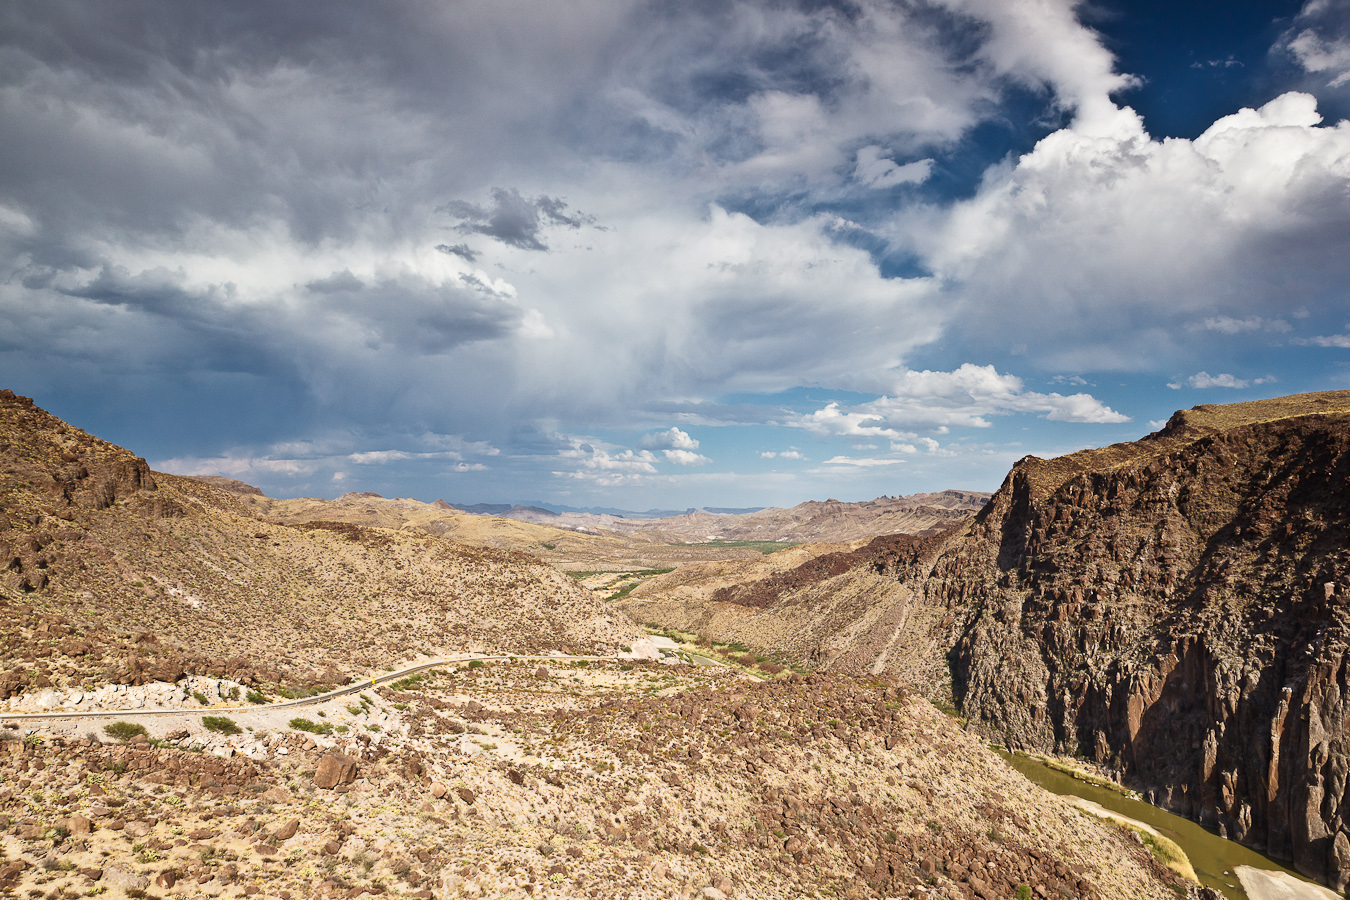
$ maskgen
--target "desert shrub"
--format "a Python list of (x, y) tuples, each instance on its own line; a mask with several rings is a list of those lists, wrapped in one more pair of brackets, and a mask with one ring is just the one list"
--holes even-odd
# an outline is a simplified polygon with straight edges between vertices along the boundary
[(224, 716), (202, 716), (203, 725), (207, 730), (215, 733), (228, 734), (239, 734), (243, 730), (231, 719)]
[(760, 669), (770, 675), (779, 675), (784, 669), (784, 667), (778, 664), (770, 662), (760, 664)]
[(746, 667), (753, 666), (757, 660), (753, 653), (745, 653), (745, 654), (734, 660), (741, 665)]
[(427, 677), (425, 673), (417, 673), (398, 680), (388, 686), (395, 691), (408, 691), (420, 687)]
[(209, 701), (206, 695), (200, 691), (193, 691), (192, 694), (193, 698), (201, 705), (209, 705)]
[(471, 660), (468, 664), (468, 668), (474, 669), (481, 668), (486, 664), (481, 660)]
[(324, 735), (332, 733), (333, 727), (331, 723), (317, 723), (311, 720), (301, 717), (291, 718), (289, 724), (292, 729), (303, 731), (311, 733)]
[(121, 742), (126, 742), (139, 735), (148, 735), (145, 726), (139, 724), (123, 721), (119, 721), (104, 726), (104, 732), (109, 736)]
[(268, 702), (268, 698), (258, 690), (250, 689), (245, 695), (248, 702), (254, 704), (264, 704)]

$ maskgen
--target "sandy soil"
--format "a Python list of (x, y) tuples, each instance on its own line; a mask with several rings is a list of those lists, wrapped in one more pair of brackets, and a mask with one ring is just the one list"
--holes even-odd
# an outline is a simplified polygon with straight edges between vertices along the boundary
[(1261, 870), (1245, 866), (1238, 866), (1234, 871), (1251, 900), (1341, 900), (1341, 895), (1324, 887), (1300, 880), (1286, 873)]

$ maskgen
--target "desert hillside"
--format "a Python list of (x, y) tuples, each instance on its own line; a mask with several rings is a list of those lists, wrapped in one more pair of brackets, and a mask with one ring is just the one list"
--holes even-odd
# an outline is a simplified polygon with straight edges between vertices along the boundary
[(0, 785), (0, 816), (25, 818), (0, 834), (0, 892), (76, 896), (102, 888), (113, 896), (314, 897), (697, 897), (704, 898), (898, 897), (1009, 898), (1036, 887), (1042, 896), (1111, 900), (1171, 900), (1181, 883), (1129, 834), (1099, 822), (1025, 781), (982, 744), (924, 702), (885, 682), (813, 674), (761, 684), (725, 669), (561, 662), (544, 667), (522, 661), (448, 667), (418, 682), (305, 709), (314, 735), (262, 710), (226, 710), (240, 734), (225, 738), (173, 721), (128, 715), (123, 724), (148, 726), (124, 745), (84, 737), (77, 726), (50, 722), (43, 742), (0, 739), (0, 758), (19, 783)]
[(174, 679), (183, 672), (233, 674), (247, 681), (297, 687), (327, 684), (439, 650), (613, 651), (638, 634), (630, 623), (552, 567), (524, 553), (471, 546), (421, 533), (318, 521), (289, 526), (261, 520), (237, 493), (185, 478), (153, 472), (134, 454), (71, 427), (7, 390), (0, 397), (0, 698), (39, 687)]
[(1216, 827), (1342, 889), (1350, 878), (1350, 798), (1347, 793), (1350, 663), (1350, 392), (1328, 392), (1227, 406), (1203, 406), (1177, 413), (1162, 430), (1141, 440), (1046, 461), (1029, 456), (1017, 465), (978, 517), (937, 537), (903, 537), (859, 551), (853, 565), (812, 563), (693, 600), (652, 582), (635, 617), (702, 629), (715, 640), (737, 639), (841, 671), (902, 673), (935, 695), (949, 693), (972, 723), (1013, 746), (1089, 757), (1161, 805)]

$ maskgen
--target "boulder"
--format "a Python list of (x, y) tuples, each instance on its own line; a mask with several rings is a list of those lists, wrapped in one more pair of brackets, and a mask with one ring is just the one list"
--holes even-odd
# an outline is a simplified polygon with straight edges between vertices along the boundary
[(140, 876), (115, 868), (111, 868), (104, 871), (102, 881), (105, 886), (127, 892), (134, 891), (145, 891), (150, 885), (150, 878)]
[(332, 789), (344, 784), (349, 784), (355, 781), (358, 769), (358, 765), (356, 760), (341, 754), (329, 754), (322, 758), (316, 770), (313, 780), (315, 786), (325, 789)]

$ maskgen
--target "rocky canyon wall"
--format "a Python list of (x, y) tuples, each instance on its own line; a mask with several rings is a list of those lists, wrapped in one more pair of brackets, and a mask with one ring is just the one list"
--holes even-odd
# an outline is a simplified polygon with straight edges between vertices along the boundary
[(1049, 462), (1029, 458), (1018, 465), (963, 539), (953, 541), (916, 588), (924, 605), (945, 607), (955, 615), (949, 657), (955, 697), (967, 718), (1015, 747), (1089, 756), (1164, 807), (1211, 825), (1343, 890), (1350, 877), (1350, 809), (1346, 731), (1350, 692), (1350, 421), (1338, 408), (1328, 413), (1210, 428), (1203, 413), (1179, 414), (1164, 432), (1143, 442)]

